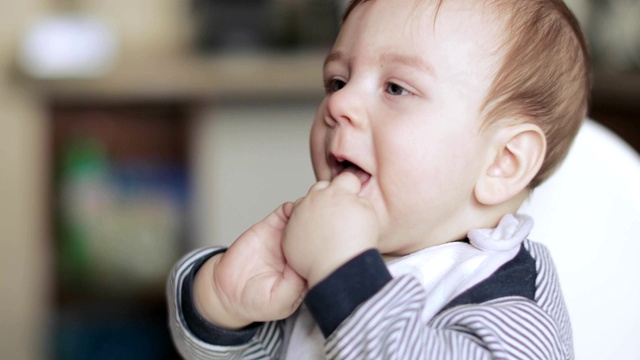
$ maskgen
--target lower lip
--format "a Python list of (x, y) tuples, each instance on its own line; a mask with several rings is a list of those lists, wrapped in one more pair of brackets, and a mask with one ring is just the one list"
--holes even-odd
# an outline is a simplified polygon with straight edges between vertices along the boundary
[(361, 189), (359, 193), (358, 194), (359, 196), (363, 196), (365, 195), (365, 191), (368, 189), (368, 185), (370, 184), (371, 177), (361, 184)]

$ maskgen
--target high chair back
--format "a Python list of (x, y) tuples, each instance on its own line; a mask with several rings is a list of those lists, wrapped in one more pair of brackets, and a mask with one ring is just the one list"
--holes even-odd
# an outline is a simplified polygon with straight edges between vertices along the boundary
[(529, 239), (545, 244), (550, 250), (556, 264), (572, 323), (576, 358), (581, 360), (598, 359), (640, 359), (640, 155), (608, 129), (588, 119), (581, 129), (567, 158), (555, 174), (532, 193), (531, 198), (521, 207), (520, 212), (532, 215), (535, 225)]

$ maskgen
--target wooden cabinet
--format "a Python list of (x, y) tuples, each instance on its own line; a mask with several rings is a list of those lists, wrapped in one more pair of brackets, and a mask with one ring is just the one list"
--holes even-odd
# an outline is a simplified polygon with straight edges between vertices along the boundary
[(55, 277), (53, 330), (51, 340), (55, 359), (80, 358), (103, 359), (127, 358), (146, 359), (178, 359), (170, 340), (164, 296), (164, 286), (171, 267), (185, 251), (189, 235), (188, 223), (189, 179), (187, 125), (189, 121), (185, 105), (171, 102), (100, 104), (83, 103), (50, 103), (51, 129), (50, 137), (52, 170), (50, 183)]

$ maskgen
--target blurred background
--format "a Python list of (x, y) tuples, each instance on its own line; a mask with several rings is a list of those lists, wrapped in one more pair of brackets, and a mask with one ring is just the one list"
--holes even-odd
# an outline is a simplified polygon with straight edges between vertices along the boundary
[[(322, 96), (321, 65), (337, 30), (343, 0), (5, 0), (0, 6), (0, 292), (0, 359), (175, 359), (167, 328), (164, 283), (172, 265), (190, 249), (213, 244), (227, 245), (246, 228), (284, 201), (302, 196), (314, 180), (308, 157), (307, 135), (316, 107)], [(640, 150), (640, 0), (569, 0), (590, 39), (595, 69), (590, 115), (616, 132), (634, 147)]]

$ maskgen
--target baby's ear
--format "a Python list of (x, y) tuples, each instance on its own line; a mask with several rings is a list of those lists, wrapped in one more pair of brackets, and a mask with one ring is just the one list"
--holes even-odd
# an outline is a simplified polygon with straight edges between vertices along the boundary
[(546, 139), (542, 130), (536, 125), (529, 123), (505, 126), (494, 131), (486, 164), (486, 171), (482, 173), (477, 182), (474, 192), (477, 201), (484, 205), (496, 205), (511, 199), (525, 189), (539, 170), (544, 160), (546, 149)]

